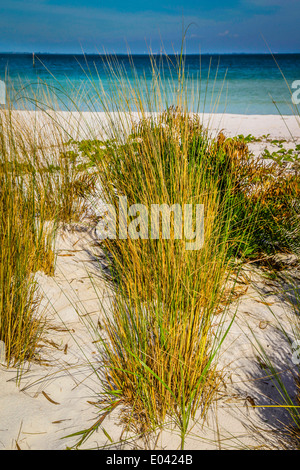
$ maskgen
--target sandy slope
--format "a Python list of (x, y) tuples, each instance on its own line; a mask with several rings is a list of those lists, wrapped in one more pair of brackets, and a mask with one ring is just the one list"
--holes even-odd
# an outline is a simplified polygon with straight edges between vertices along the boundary
[[(98, 370), (97, 347), (86, 323), (101, 324), (104, 310), (110, 312), (112, 295), (102, 279), (101, 272), (105, 267), (100, 253), (97, 261), (95, 257), (94, 232), (87, 231), (84, 225), (62, 230), (57, 243), (57, 264), (55, 276), (51, 278), (39, 272), (37, 276), (43, 298), (41, 310), (52, 321), (41, 349), (42, 364), (31, 364), (29, 370), (23, 375), (20, 388), (15, 383), (16, 370), (7, 370), (0, 365), (0, 449), (14, 449), (18, 446), (22, 449), (64, 449), (77, 441), (73, 438), (61, 439), (67, 435), (89, 427), (98, 418), (97, 409), (91, 402), (95, 402), (101, 389), (101, 370)], [(262, 365), (258, 361), (249, 330), (249, 325), (262, 342), (274, 355), (274, 360), (285, 369), (292, 366), (290, 349), (276, 328), (270, 307), (286, 325), (290, 307), (279, 295), (275, 295), (276, 283), (262, 277), (262, 273), (249, 268), (244, 271), (240, 286), (241, 296), (231, 309), (237, 316), (223, 349), (220, 359), (220, 367), (224, 367), (226, 387), (212, 408), (204, 427), (199, 423), (195, 423), (187, 439), (186, 449), (239, 448), (246, 446), (278, 446), (279, 434), (273, 432), (279, 421), (288, 422), (286, 413), (277, 408), (255, 408), (251, 405), (268, 405), (276, 403), (278, 396)], [(224, 128), (228, 135), (251, 134), (258, 136), (269, 133), (274, 138), (290, 138), (286, 123), (295, 137), (300, 138), (300, 128), (294, 117), (286, 117), (284, 122), (279, 116), (254, 116), (216, 115), (210, 125), (212, 132)], [(105, 432), (100, 428), (85, 445), (89, 448), (98, 446), (111, 445), (108, 435), (117, 443), (121, 439), (129, 439), (130, 435), (123, 434), (116, 410), (103, 424)], [(156, 446), (175, 450), (180, 444), (178, 432), (171, 423), (158, 437)], [(82, 137), (93, 124), (95, 133), (98, 120), (104, 117), (88, 113), (79, 129), (72, 126), (75, 138)], [(131, 435), (131, 440), (121, 445), (127, 447), (144, 447), (144, 443)], [(254, 144), (253, 150), (258, 155), (267, 143)], [(299, 268), (290, 266), (290, 270), (296, 278), (300, 277)], [(287, 380), (293, 393), (293, 382), (287, 374)], [(19, 114), (18, 118), (26, 119), (28, 125), (28, 115)], [(39, 126), (44, 117), (37, 120)], [(71, 116), (62, 116), (69, 121)], [(208, 115), (203, 118), (208, 123)], [(120, 447), (114, 443), (113, 448)]]

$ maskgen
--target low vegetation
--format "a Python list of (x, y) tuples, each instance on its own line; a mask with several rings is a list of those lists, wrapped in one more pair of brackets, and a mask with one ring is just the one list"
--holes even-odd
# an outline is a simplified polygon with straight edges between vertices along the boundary
[[(52, 276), (55, 266), (55, 239), (57, 227), (82, 220), (89, 208), (90, 200), (101, 187), (101, 197), (119, 213), (119, 197), (126, 197), (128, 205), (141, 204), (145, 207), (179, 204), (181, 208), (188, 204), (204, 206), (204, 242), (200, 249), (189, 250), (185, 247), (189, 237), (175, 234), (174, 218), (169, 240), (160, 233), (154, 238), (141, 236), (144, 229), (151, 233), (152, 226), (143, 227), (130, 214), (127, 219), (136, 236), (125, 239), (118, 237), (102, 239), (101, 245), (108, 258), (109, 272), (106, 280), (114, 292), (114, 308), (98, 331), (104, 384), (101, 402), (103, 419), (118, 406), (126, 426), (140, 433), (149, 432), (169, 419), (174, 420), (181, 431), (181, 445), (183, 449), (191, 418), (204, 418), (222, 383), (222, 372), (218, 367), (218, 354), (234, 318), (227, 319), (228, 308), (242, 263), (249, 260), (258, 262), (280, 252), (298, 252), (300, 235), (299, 224), (299, 178), (296, 163), (299, 148), (276, 155), (265, 152), (264, 156), (270, 161), (254, 159), (248, 145), (256, 140), (252, 135), (229, 139), (222, 133), (213, 139), (201, 123), (199, 115), (190, 115), (185, 99), (187, 88), (180, 68), (175, 106), (165, 106), (160, 77), (154, 74), (157, 85), (155, 105), (162, 112), (149, 116), (152, 93), (143, 99), (141, 88), (131, 89), (129, 99), (118, 79), (111, 98), (120, 120), (117, 125), (106, 111), (110, 132), (102, 138), (65, 142), (66, 133), (53, 122), (54, 145), (38, 144), (39, 140), (12, 121), (10, 110), (0, 113), (0, 340), (5, 343), (7, 365), (17, 365), (36, 358), (38, 342), (43, 330), (44, 320), (38, 315), (39, 293), (33, 275), (40, 270)], [(131, 116), (132, 102), (139, 115), (138, 120)], [(106, 110), (111, 109), (111, 103), (103, 103)], [(96, 426), (83, 434), (83, 440)], [(288, 169), (282, 163), (293, 163)]]
[(57, 134), (57, 140), (51, 149), (47, 144), (38, 145), (38, 133), (25, 128), (24, 123), (14, 120), (10, 108), (0, 113), (0, 245), (0, 339), (5, 345), (7, 365), (18, 365), (37, 357), (37, 347), (43, 328), (44, 320), (36, 314), (40, 299), (40, 295), (34, 277), (34, 272), (43, 271), (48, 275), (53, 275), (55, 263), (54, 244), (56, 230), (59, 223), (66, 223), (80, 218), (86, 209), (86, 203), (82, 196), (87, 195), (93, 184), (89, 176), (82, 172), (70, 153), (66, 151), (58, 131), (53, 122), (53, 135)]

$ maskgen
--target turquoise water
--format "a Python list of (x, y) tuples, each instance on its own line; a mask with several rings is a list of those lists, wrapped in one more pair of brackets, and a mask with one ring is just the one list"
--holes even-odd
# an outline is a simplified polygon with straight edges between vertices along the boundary
[[(300, 80), (300, 54), (280, 54), (275, 56), (278, 66), (271, 55), (240, 54), (242, 55), (201, 55), (185, 55), (185, 75), (188, 79), (187, 84), (187, 98), (193, 111), (250, 114), (278, 114), (278, 108), (281, 114), (293, 114), (290, 93), (280, 71), (280, 67), (290, 87), (294, 81)], [(76, 55), (36, 54), (34, 68), (32, 54), (0, 54), (0, 79), (6, 81), (8, 94), (16, 108), (35, 108), (34, 97), (38, 100), (39, 106), (47, 106), (44, 96), (46, 89), (51, 102), (57, 101), (55, 107), (63, 109), (103, 110), (102, 96), (112, 93), (112, 84), (107, 75), (108, 64), (105, 56), (95, 55)], [(132, 58), (135, 74), (128, 56), (119, 55), (114, 58), (127, 76), (128, 82), (122, 96), (130, 95), (129, 88), (138, 76), (145, 97), (151, 86), (153, 78), (149, 56), (135, 54)], [(176, 56), (169, 56), (168, 60), (156, 56), (156, 62), (166, 83), (170, 84), (171, 77), (176, 85)], [(166, 85), (168, 106), (176, 103), (171, 87)], [(155, 102), (149, 91), (152, 102), (152, 110), (155, 110)], [(25, 95), (28, 99), (24, 100)]]

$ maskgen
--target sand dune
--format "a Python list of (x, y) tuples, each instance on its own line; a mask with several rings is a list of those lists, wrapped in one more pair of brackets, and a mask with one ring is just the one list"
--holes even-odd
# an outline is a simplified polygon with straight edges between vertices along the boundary
[[(102, 278), (101, 252), (98, 252), (98, 262), (95, 257), (94, 232), (87, 230), (84, 221), (78, 226), (61, 229), (56, 246), (57, 260), (55, 275), (50, 278), (40, 272), (36, 276), (43, 298), (39, 311), (47, 316), (51, 325), (41, 346), (42, 364), (32, 363), (24, 373), (19, 387), (15, 385), (16, 370), (0, 367), (0, 449), (64, 449), (73, 445), (78, 438), (61, 438), (89, 427), (97, 420), (97, 409), (93, 404), (101, 390), (101, 372), (98, 368), (96, 347), (86, 322), (97, 325), (103, 317), (103, 309), (109, 311), (113, 297)], [(194, 424), (187, 438), (186, 449), (206, 449), (256, 447), (274, 447), (279, 446), (278, 423), (288, 423), (288, 416), (282, 409), (257, 408), (252, 405), (271, 405), (278, 401), (277, 392), (258, 360), (249, 327), (253, 329), (265, 347), (273, 351), (276, 364), (291, 366), (290, 349), (277, 329), (270, 306), (288, 329), (288, 315), (292, 314), (288, 304), (276, 293), (276, 282), (270, 283), (259, 270), (249, 266), (242, 272), (239, 299), (231, 306), (231, 314), (237, 313), (236, 319), (224, 345), (220, 363), (226, 374), (226, 386), (219, 398), (213, 405), (204, 427), (199, 423)], [(269, 134), (274, 139), (284, 138), (290, 143), (293, 138), (300, 140), (300, 125), (294, 116), (281, 116), (203, 115), (203, 122), (214, 132), (224, 129), (226, 135), (249, 134), (260, 136)], [(123, 439), (122, 448), (144, 448), (143, 442), (134, 435), (123, 434), (116, 409), (103, 423), (104, 432), (101, 428), (82, 446), (88, 448), (103, 446), (120, 447), (119, 441)], [(74, 138), (83, 138), (87, 135), (98, 135), (99, 123), (105, 127), (104, 116), (100, 113), (83, 113), (82, 116), (59, 113), (56, 117), (58, 121), (68, 123), (68, 132)], [(157, 439), (157, 448), (177, 449), (180, 443), (178, 429), (167, 425)], [(29, 125), (40, 128), (50, 138), (47, 129), (47, 115), (16, 111), (15, 118)], [(263, 140), (250, 146), (258, 157), (263, 149), (270, 144)], [(300, 274), (299, 267), (287, 264), (287, 270), (299, 280)], [(292, 393), (294, 383), (288, 378)]]

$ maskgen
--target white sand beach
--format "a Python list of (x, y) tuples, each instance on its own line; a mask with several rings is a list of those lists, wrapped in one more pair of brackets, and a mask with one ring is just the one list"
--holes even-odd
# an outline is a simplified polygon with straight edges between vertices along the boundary
[[(247, 135), (251, 134), (257, 137), (270, 134), (273, 139), (282, 139), (291, 140), (300, 138), (300, 117), (292, 115), (254, 115), (232, 114), (208, 114), (204, 113), (199, 115), (204, 126), (208, 128), (214, 133), (223, 130), (229, 136), (235, 136), (241, 134)], [(99, 133), (99, 129), (103, 129), (107, 123), (107, 115), (102, 112), (68, 112), (64, 111), (54, 112), (50, 109), (48, 112), (38, 111), (14, 111), (13, 114), (17, 120), (24, 123), (24, 126), (31, 126), (39, 131), (43, 128), (45, 136), (50, 137), (47, 131), (49, 124), (53, 118), (66, 130), (68, 130), (74, 139), (79, 138), (90, 137), (94, 134), (96, 137)], [(117, 120), (121, 117), (131, 122), (139, 118), (138, 113), (131, 113), (130, 117), (124, 114), (110, 113), (111, 119)], [(150, 115), (146, 113), (145, 116)]]
[[(101, 373), (98, 369), (97, 355), (98, 351), (87, 324), (101, 325), (104, 310), (109, 312), (112, 295), (103, 281), (101, 271), (105, 266), (104, 259), (95, 243), (96, 232), (89, 229), (83, 220), (78, 225), (61, 227), (56, 245), (57, 261), (55, 275), (51, 277), (39, 272), (36, 276), (42, 297), (40, 313), (47, 317), (49, 324), (41, 348), (42, 363), (32, 363), (23, 373), (20, 385), (16, 386), (17, 369), (0, 367), (0, 449), (66, 449), (78, 442), (78, 437), (65, 437), (91, 426), (97, 421), (99, 410), (95, 404), (101, 391)], [(283, 274), (287, 272), (300, 282), (300, 267), (296, 257), (286, 255), (282, 260), (283, 265), (282, 276), (272, 281), (260, 270), (250, 265), (243, 268), (240, 276), (239, 297), (231, 306), (231, 314), (237, 315), (223, 346), (219, 364), (224, 371), (225, 383), (222, 391), (210, 410), (207, 421), (194, 422), (186, 440), (186, 449), (216, 449), (277, 448), (282, 445), (279, 430), (289, 423), (289, 416), (283, 409), (269, 407), (279, 402), (278, 392), (258, 359), (250, 329), (254, 331), (260, 341), (272, 353), (275, 363), (285, 371), (293, 366), (289, 346), (277, 327), (273, 311), (288, 330), (289, 324), (288, 317), (293, 314), (289, 303), (276, 292), (283, 282)], [(285, 139), (287, 147), (300, 143), (300, 119), (293, 116), (228, 115), (203, 115), (203, 123), (213, 134), (222, 130), (228, 137), (241, 134), (261, 137), (261, 141), (249, 143), (250, 149), (258, 159), (266, 147), (272, 152), (277, 148), (270, 139)], [(84, 443), (83, 448), (144, 449), (146, 444), (139, 437), (124, 431), (116, 408), (104, 421), (97, 431)], [(68, 137), (80, 139), (99, 135), (99, 125), (105, 126), (104, 114), (96, 113), (69, 114), (61, 112), (56, 115), (57, 120), (68, 125)], [(178, 449), (180, 444), (179, 431), (171, 423), (149, 440), (149, 447), (160, 449)], [(14, 117), (33, 129), (38, 129), (38, 137), (52, 140), (47, 125), (47, 114), (17, 111)], [(293, 395), (294, 383), (287, 371), (285, 377)]]

